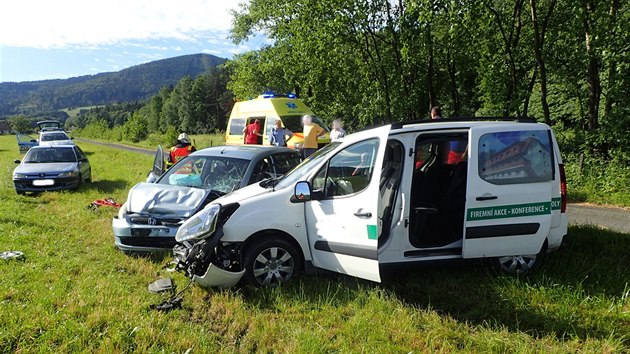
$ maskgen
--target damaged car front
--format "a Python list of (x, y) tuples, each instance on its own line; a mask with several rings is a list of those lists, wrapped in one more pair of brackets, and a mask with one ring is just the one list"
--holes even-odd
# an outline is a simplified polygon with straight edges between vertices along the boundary
[(213, 149), (206, 149), (190, 155), (180, 161), (170, 169), (155, 183), (139, 183), (130, 190), (127, 200), (120, 209), (119, 214), (111, 221), (116, 247), (127, 253), (170, 251), (175, 244), (175, 236), (179, 227), (192, 215), (214, 200), (240, 187), (246, 177), (250, 160), (246, 159), (221, 155)]

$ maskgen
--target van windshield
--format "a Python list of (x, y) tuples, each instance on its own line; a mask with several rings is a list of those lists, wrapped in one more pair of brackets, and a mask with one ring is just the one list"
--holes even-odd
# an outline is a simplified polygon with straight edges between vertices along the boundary
[[(302, 115), (288, 115), (280, 117), (283, 123), (284, 127), (288, 129), (293, 132), (299, 132), (303, 131)], [(313, 122), (317, 124), (321, 127), (328, 132), (329, 128), (317, 117), (313, 115)]]
[(317, 151), (312, 155), (282, 177), (275, 186), (276, 189), (282, 189), (286, 187), (294, 185), (294, 183), (298, 181), (305, 175), (312, 171), (314, 167), (324, 160), (331, 151), (335, 150), (337, 146), (338, 146), (342, 143), (338, 142), (334, 142), (327, 145), (321, 149)]

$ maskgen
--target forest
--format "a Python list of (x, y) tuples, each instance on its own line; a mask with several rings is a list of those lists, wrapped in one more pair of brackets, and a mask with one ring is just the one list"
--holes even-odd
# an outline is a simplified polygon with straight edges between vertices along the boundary
[[(114, 135), (136, 141), (150, 134), (183, 131), (201, 133), (223, 129), (233, 101), (253, 98), (266, 91), (294, 92), (327, 122), (341, 118), (349, 131), (395, 121), (427, 118), (432, 106), (441, 106), (444, 117), (487, 116), (528, 116), (553, 127), (568, 165), (571, 184), (584, 186), (599, 195), (624, 194), (630, 184), (630, 21), (630, 3), (618, 0), (488, 0), (484, 1), (326, 0), (252, 0), (233, 12), (232, 41), (241, 43), (258, 33), (265, 33), (270, 43), (257, 50), (237, 55), (212, 73), (196, 79), (184, 78), (172, 89), (166, 88), (128, 116), (127, 127)], [(92, 132), (95, 137), (123, 122), (110, 118)], [(77, 126), (97, 121), (98, 108)]]

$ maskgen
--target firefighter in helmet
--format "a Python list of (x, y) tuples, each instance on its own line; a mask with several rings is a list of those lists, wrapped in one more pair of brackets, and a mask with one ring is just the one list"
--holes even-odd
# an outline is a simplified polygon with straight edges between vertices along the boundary
[(196, 150), (196, 149), (191, 143), (189, 136), (185, 133), (181, 133), (177, 139), (177, 144), (171, 148), (168, 157), (166, 164), (166, 167), (169, 168), (175, 163)]

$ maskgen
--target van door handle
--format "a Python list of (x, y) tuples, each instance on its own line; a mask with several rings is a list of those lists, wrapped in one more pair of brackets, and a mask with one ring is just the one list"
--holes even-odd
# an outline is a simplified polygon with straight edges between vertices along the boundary
[(494, 200), (499, 198), (496, 196), (480, 196), (475, 198), (477, 199), (475, 200), (479, 201)]
[(361, 209), (353, 214), (358, 217), (372, 217), (372, 213), (370, 212), (361, 212)]

